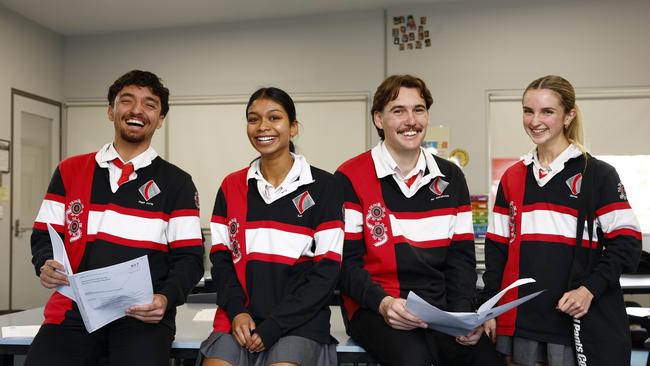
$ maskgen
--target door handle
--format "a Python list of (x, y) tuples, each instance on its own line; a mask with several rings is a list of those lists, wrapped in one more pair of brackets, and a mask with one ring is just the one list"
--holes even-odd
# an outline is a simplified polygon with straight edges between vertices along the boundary
[(14, 231), (14, 236), (17, 237), (21, 234), (28, 231), (31, 231), (32, 229), (28, 227), (26, 228), (21, 228), (20, 225), (20, 220), (18, 219), (15, 220)]

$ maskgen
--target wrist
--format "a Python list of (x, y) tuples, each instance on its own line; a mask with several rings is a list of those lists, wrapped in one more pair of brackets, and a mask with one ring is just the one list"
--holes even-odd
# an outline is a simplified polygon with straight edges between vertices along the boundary
[(382, 315), (386, 315), (387, 311), (390, 307), (391, 304), (394, 299), (392, 296), (385, 296), (381, 301), (379, 305), (378, 312)]

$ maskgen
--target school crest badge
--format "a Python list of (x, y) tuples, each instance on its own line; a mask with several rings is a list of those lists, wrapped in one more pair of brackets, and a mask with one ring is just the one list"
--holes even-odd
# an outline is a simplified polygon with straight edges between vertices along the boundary
[(149, 180), (149, 181), (142, 185), (138, 189), (145, 201), (148, 201), (160, 193), (162, 193), (160, 189), (153, 180)]
[(440, 177), (436, 177), (432, 182), (429, 187), (429, 188), (435, 195), (440, 196), (441, 196), (450, 183), (444, 180)]
[(566, 183), (570, 190), (572, 195), (577, 196), (580, 192), (582, 179), (582, 175), (583, 174), (579, 173), (566, 180)]
[(306, 210), (315, 205), (315, 202), (307, 190), (299, 195), (293, 198), (292, 201), (294, 205), (298, 211), (301, 216)]

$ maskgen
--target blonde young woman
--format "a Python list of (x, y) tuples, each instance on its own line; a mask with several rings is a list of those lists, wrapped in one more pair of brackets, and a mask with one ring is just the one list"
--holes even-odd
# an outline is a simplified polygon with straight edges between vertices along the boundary
[(628, 202), (624, 188), (615, 169), (585, 152), (582, 139), (582, 125), (572, 85), (562, 77), (550, 75), (535, 80), (525, 89), (522, 102), (524, 130), (536, 146), (519, 162), (510, 167), (501, 179), (485, 243), (486, 257), (485, 288), (482, 294), (485, 300), (518, 278), (533, 277), (537, 282), (513, 292), (509, 300), (543, 289), (548, 290), (535, 299), (487, 323), (486, 332), (496, 341), (498, 350), (506, 355), (509, 365), (538, 365), (561, 366), (584, 365), (630, 365), (630, 338), (619, 280), (621, 273), (635, 270), (641, 249), (640, 227)]

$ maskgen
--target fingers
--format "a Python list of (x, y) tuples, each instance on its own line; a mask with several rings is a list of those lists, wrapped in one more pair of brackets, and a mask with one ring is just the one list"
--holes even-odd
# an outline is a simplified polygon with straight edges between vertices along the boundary
[(47, 260), (44, 265), (40, 269), (40, 273), (39, 277), (42, 285), (43, 286), (49, 289), (54, 288), (61, 285), (69, 285), (66, 274), (62, 273), (65, 269), (62, 264), (53, 260)]
[(456, 340), (459, 344), (467, 346), (474, 345), (478, 342), (481, 337), (484, 330), (483, 326), (479, 326), (470, 332), (469, 335), (456, 337)]
[(250, 343), (246, 348), (250, 351), (248, 352), (261, 352), (265, 350), (265, 348), (263, 342), (261, 338), (258, 334), (255, 333), (251, 336)]
[(232, 325), (232, 332), (233, 336), (237, 342), (240, 346), (245, 347), (251, 342), (251, 337), (252, 333), (256, 326), (255, 323), (248, 313), (241, 313), (233, 318)]
[(163, 308), (155, 307), (151, 307), (149, 303), (145, 305), (138, 305), (127, 309), (126, 314), (127, 315), (147, 323), (158, 323), (163, 317), (165, 312)]
[(491, 319), (484, 324), (484, 328), (486, 334), (490, 339), (494, 344), (496, 341), (496, 321), (495, 319)]
[(135, 305), (131, 307), (126, 310), (126, 315), (137, 319), (147, 323), (157, 323), (161, 321), (165, 313), (167, 301), (165, 295), (155, 294), (151, 304), (145, 304)]
[(391, 298), (387, 300), (383, 308), (380, 312), (383, 315), (384, 319), (392, 328), (402, 330), (408, 330), (416, 328), (426, 328), (427, 324), (417, 317), (409, 312), (405, 307), (406, 301), (405, 299), (397, 298)]
[(593, 296), (590, 291), (583, 286), (579, 288), (565, 293), (558, 302), (556, 309), (569, 315), (575, 318), (580, 318), (585, 315), (586, 315), (589, 309)]

